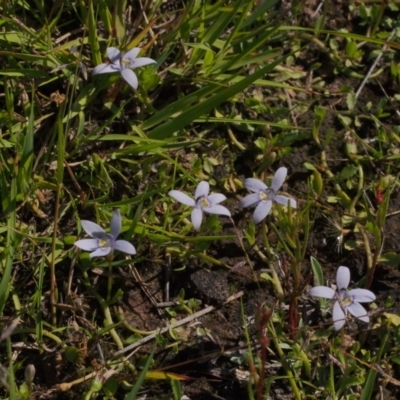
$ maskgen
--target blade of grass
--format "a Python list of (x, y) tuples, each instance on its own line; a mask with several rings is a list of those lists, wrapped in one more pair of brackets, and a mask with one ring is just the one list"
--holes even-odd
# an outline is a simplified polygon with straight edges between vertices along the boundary
[[(361, 395), (360, 400), (370, 400), (374, 391), (375, 382), (377, 377), (377, 370), (375, 369), (370, 369), (367, 374), (365, 386), (363, 387)], [(379, 363), (384, 352), (389, 335), (389, 330), (387, 330), (385, 335), (383, 338), (378, 351), (376, 355), (375, 363)]]
[(83, 5), (88, 8), (87, 19), (87, 26), (88, 30), (89, 40), (91, 47), (92, 60), (94, 65), (98, 65), (102, 63), (102, 58), (98, 39), (97, 34), (96, 19), (93, 6), (93, 0), (89, 0), (88, 4)]
[(113, 34), (117, 39), (117, 43), (120, 45), (124, 43), (125, 43), (126, 36), (126, 32), (124, 24), (124, 14), (126, 10), (126, 0), (117, 0), (117, 4), (115, 6), (114, 4), (113, 26)]
[[(223, 34), (226, 28), (232, 21), (236, 17), (238, 10), (243, 4), (244, 0), (237, 0), (230, 9), (230, 13), (226, 8), (225, 10), (219, 9), (221, 10), (217, 18), (209, 28), (204, 30), (204, 35), (201, 39), (201, 43), (206, 44), (210, 46)], [(199, 48), (195, 48), (191, 56), (188, 61), (187, 66), (196, 65), (203, 56), (205, 54), (205, 50)]]
[(3, 209), (8, 211), (7, 224), (7, 239), (5, 251), (5, 265), (0, 284), (0, 316), (2, 316), (9, 293), (9, 287), (14, 256), (16, 235), (15, 233), (16, 225), (16, 207), (17, 185), (17, 178), (13, 176), (10, 187), (8, 191), (8, 183), (4, 174), (0, 174), (1, 186), (1, 190)]
[[(223, 102), (226, 101), (238, 93), (244, 90), (256, 80), (260, 78), (282, 62), (282, 59), (279, 59), (255, 72), (255, 73), (245, 78), (241, 81), (223, 90), (211, 97), (189, 108), (176, 117), (152, 130), (148, 135), (149, 138), (162, 140), (171, 137), (173, 134), (189, 124), (202, 115), (209, 112)], [(216, 85), (210, 85), (209, 91), (212, 87), (213, 91), (221, 88)]]
[(154, 354), (156, 347), (156, 343), (155, 343), (151, 352), (142, 371), (141, 372), (133, 388), (130, 393), (125, 396), (125, 400), (136, 400), (137, 398), (138, 393), (142, 385), (145, 378), (146, 374), (150, 367)]
[(26, 133), (22, 151), (19, 172), (19, 186), (23, 193), (27, 193), (30, 189), (31, 185), (31, 178), (33, 163), (34, 129), (34, 90), (32, 92), (32, 97), (30, 105), (30, 114), (28, 119), (28, 123), (26, 127)]
[(258, 3), (258, 7), (256, 7), (254, 11), (247, 19), (242, 26), (242, 28), (244, 28), (252, 24), (259, 18), (265, 15), (269, 9), (275, 5), (279, 1), (277, 0), (266, 0)]
[(55, 305), (56, 301), (56, 288), (55, 267), (57, 255), (57, 248), (56, 250), (58, 226), (60, 207), (60, 203), (62, 196), (65, 154), (65, 143), (66, 145), (63, 123), (63, 114), (64, 116), (65, 103), (63, 103), (64, 106), (60, 107), (57, 119), (57, 123), (56, 127), (57, 131), (57, 168), (56, 175), (57, 185), (54, 216), (54, 222), (50, 270), (50, 300), (51, 308), (52, 324), (56, 327), (56, 309)]

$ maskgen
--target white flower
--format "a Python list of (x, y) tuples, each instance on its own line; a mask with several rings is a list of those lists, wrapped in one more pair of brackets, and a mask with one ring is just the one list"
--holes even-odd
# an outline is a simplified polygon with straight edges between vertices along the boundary
[(244, 197), (238, 205), (242, 208), (257, 205), (253, 215), (254, 224), (257, 224), (263, 220), (270, 212), (273, 202), (286, 206), (290, 203), (291, 208), (296, 208), (297, 206), (296, 200), (285, 196), (276, 194), (281, 187), (287, 175), (287, 168), (281, 167), (276, 172), (272, 181), (270, 189), (262, 181), (252, 178), (245, 179), (244, 186), (253, 193)]
[(203, 216), (203, 212), (231, 217), (230, 211), (225, 207), (217, 204), (227, 199), (226, 196), (217, 193), (209, 195), (209, 184), (205, 181), (201, 181), (197, 187), (195, 193), (195, 199), (193, 199), (187, 195), (177, 190), (172, 190), (167, 194), (181, 203), (194, 208), (191, 214), (191, 220), (193, 225), (196, 230), (200, 229)]
[(144, 57), (137, 58), (138, 55), (141, 49), (139, 48), (133, 48), (123, 55), (121, 53), (117, 48), (111, 47), (107, 49), (107, 55), (111, 62), (112, 63), (103, 63), (99, 65), (94, 68), (92, 73), (93, 75), (106, 73), (119, 72), (123, 79), (131, 86), (136, 90), (138, 86), (138, 80), (136, 74), (131, 70), (139, 67), (154, 63), (156, 63), (156, 61), (150, 58)]
[(359, 303), (362, 302), (373, 302), (377, 297), (370, 291), (366, 289), (354, 289), (347, 291), (350, 280), (350, 269), (344, 266), (340, 266), (337, 271), (336, 279), (337, 287), (337, 293), (331, 288), (324, 286), (316, 286), (309, 291), (309, 295), (331, 299), (337, 298), (333, 308), (333, 316), (334, 326), (336, 330), (340, 330), (344, 326), (346, 317), (348, 311), (354, 316), (362, 321), (369, 323), (369, 318), (367, 312)]
[(84, 220), (81, 221), (82, 227), (88, 235), (94, 239), (81, 239), (73, 244), (83, 250), (91, 252), (90, 257), (106, 256), (115, 250), (118, 250), (128, 254), (134, 255), (136, 252), (135, 247), (130, 243), (124, 240), (116, 240), (121, 230), (122, 225), (122, 221), (119, 209), (116, 209), (113, 213), (110, 224), (110, 234), (108, 234), (98, 225), (90, 221)]

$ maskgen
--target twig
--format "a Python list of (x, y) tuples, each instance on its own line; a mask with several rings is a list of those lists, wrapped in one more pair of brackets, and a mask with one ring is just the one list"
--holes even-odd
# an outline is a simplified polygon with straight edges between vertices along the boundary
[(317, 16), (321, 9), (324, 3), (324, 0), (322, 0), (319, 4), (316, 10), (315, 11), (312, 16), (315, 17)]
[(288, 107), (288, 108), (290, 111), (290, 115), (292, 122), (294, 126), (297, 126), (296, 117), (294, 111), (294, 107), (293, 107), (289, 92), (286, 88), (284, 91), (286, 96), (286, 100)]
[[(169, 302), (170, 300), (170, 290), (169, 292), (170, 286), (170, 281), (171, 261), (171, 255), (169, 252), (167, 255), (166, 253), (165, 273), (165, 278), (164, 297), (164, 302)], [(157, 304), (157, 307), (159, 307), (159, 304)]]
[[(187, 324), (195, 319), (207, 314), (213, 311), (218, 307), (213, 306), (209, 306), (204, 309), (181, 320), (176, 322), (177, 323), (172, 324), (160, 329), (156, 332), (128, 346), (117, 351), (113, 356), (113, 358), (117, 357), (132, 350), (133, 349), (146, 343), (154, 339), (158, 335), (160, 335), (170, 330), (183, 325)], [(229, 303), (243, 295), (243, 291), (241, 291), (231, 296), (222, 304), (224, 305)]]
[[(168, 307), (177, 306), (181, 304), (183, 302), (179, 301), (167, 301), (169, 302), (165, 302), (157, 303), (157, 307), (160, 308), (164, 308)], [(189, 302), (189, 300), (185, 300), (184, 299), (183, 304), (188, 304)], [(196, 302), (200, 304), (200, 305), (202, 304), (201, 300), (196, 299)]]
[[(376, 66), (379, 62), (382, 56), (384, 51), (389, 47), (386, 43), (382, 48), (381, 52), (377, 57), (372, 65), (364, 78), (355, 94), (356, 99), (358, 98), (367, 81), (371, 75)], [(388, 41), (390, 41), (393, 36), (395, 35), (397, 28), (391, 32), (391, 33), (387, 40)]]
[(157, 301), (147, 288), (146, 286), (148, 286), (146, 284), (141, 277), (139, 273), (134, 265), (131, 265), (130, 267), (133, 275), (140, 287), (151, 303), (157, 310), (158, 314), (161, 316), (163, 315), (162, 311), (157, 308)]

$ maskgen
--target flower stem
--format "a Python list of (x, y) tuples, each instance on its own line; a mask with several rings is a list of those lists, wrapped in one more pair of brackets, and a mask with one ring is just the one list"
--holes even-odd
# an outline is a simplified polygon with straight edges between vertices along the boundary
[[(102, 307), (105, 319), (105, 326), (108, 327), (114, 325), (111, 315), (110, 309), (108, 303), (100, 295), (95, 289), (94, 291), (92, 287), (86, 270), (82, 270), (83, 276), (83, 282), (85, 286), (91, 290), (101, 306)], [(123, 349), (123, 344), (115, 329), (111, 328), (109, 332), (113, 339), (119, 349)]]
[(108, 274), (107, 291), (107, 295), (106, 300), (107, 304), (109, 303), (111, 299), (112, 287), (112, 261), (113, 257), (112, 254), (107, 257), (108, 265)]
[(296, 383), (296, 378), (291, 368), (289, 363), (286, 361), (286, 357), (280, 345), (274, 326), (272, 319), (270, 319), (267, 325), (268, 332), (271, 338), (274, 343), (275, 348), (280, 358), (282, 365), (285, 370), (289, 383), (293, 391), (294, 398), (297, 400), (302, 400), (302, 396), (300, 391)]
[[(279, 277), (277, 273), (274, 265), (275, 261), (268, 260), (268, 257), (264, 257), (269, 261), (268, 264), (271, 269), (273, 284), (277, 295), (280, 302), (282, 305), (285, 301), (285, 298), (283, 289), (280, 282)], [(262, 226), (262, 233), (265, 246), (268, 250), (269, 254), (271, 254), (269, 243), (267, 235), (267, 229), (265, 221), (263, 221)]]
[(239, 232), (232, 218), (231, 217), (231, 221), (235, 231), (237, 237), (239, 241), (241, 247), (244, 253), (248, 264), (251, 270), (254, 280), (259, 288), (260, 288), (259, 280), (257, 275), (254, 270), (253, 265), (243, 243), (242, 236)]

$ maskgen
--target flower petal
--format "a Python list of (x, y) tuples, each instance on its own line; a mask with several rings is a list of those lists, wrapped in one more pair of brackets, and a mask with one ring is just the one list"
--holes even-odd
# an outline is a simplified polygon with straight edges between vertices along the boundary
[(258, 191), (257, 193), (253, 193), (251, 194), (246, 196), (240, 200), (239, 205), (240, 208), (250, 207), (259, 203), (261, 201)]
[(137, 89), (138, 87), (138, 80), (136, 74), (130, 69), (126, 68), (121, 70), (121, 75), (123, 78), (132, 88)]
[(366, 289), (353, 289), (347, 292), (347, 296), (349, 296), (353, 297), (354, 301), (359, 302), (371, 302), (377, 299), (374, 293)]
[(273, 199), (273, 201), (277, 202), (279, 204), (286, 206), (288, 206), (288, 203), (290, 203), (291, 208), (297, 208), (297, 204), (296, 200), (293, 199), (282, 195), (275, 195)]
[(88, 251), (92, 251), (96, 250), (99, 246), (99, 242), (98, 239), (82, 239), (75, 242), (74, 245), (83, 250)]
[(100, 227), (100, 226), (93, 222), (86, 220), (81, 220), (81, 223), (82, 227), (88, 235), (94, 238), (98, 239), (103, 237), (107, 234), (106, 233), (103, 228)]
[(344, 266), (340, 266), (337, 271), (336, 280), (338, 291), (339, 292), (343, 289), (347, 289), (348, 286), (350, 282), (350, 269)]
[(271, 209), (272, 205), (272, 200), (267, 200), (269, 201), (263, 202), (263, 201), (258, 204), (254, 212), (253, 216), (253, 220), (255, 224), (257, 224), (263, 220), (269, 213)]
[(267, 185), (260, 180), (253, 178), (248, 178), (244, 181), (244, 185), (249, 191), (256, 192), (262, 191), (268, 189)]
[(112, 215), (110, 223), (110, 232), (114, 240), (117, 238), (121, 231), (122, 224), (122, 220), (121, 216), (120, 211), (119, 209), (115, 209)]
[(127, 254), (134, 255), (136, 254), (136, 250), (134, 246), (130, 243), (128, 241), (122, 240), (116, 240), (114, 244), (114, 249), (117, 250), (121, 251)]
[(317, 286), (312, 288), (311, 288), (308, 293), (309, 295), (319, 297), (330, 299), (336, 298), (335, 297), (336, 293), (333, 289), (326, 286)]
[(224, 215), (230, 217), (231, 217), (231, 213), (230, 212), (226, 207), (219, 205), (212, 205), (212, 206), (205, 208), (203, 208), (204, 211), (211, 214)]
[(96, 257), (104, 257), (108, 255), (111, 252), (112, 248), (110, 247), (106, 247), (108, 248), (99, 248), (90, 254), (90, 256), (91, 258)]
[(207, 196), (207, 200), (213, 205), (215, 205), (225, 200), (226, 200), (226, 196), (222, 194), (216, 193)]
[(280, 189), (283, 184), (284, 180), (285, 181), (287, 174), (287, 168), (285, 167), (281, 167), (276, 171), (273, 179), (271, 184), (271, 188), (276, 192)]
[(339, 302), (338, 301), (334, 304), (332, 316), (333, 315), (334, 326), (336, 331), (340, 330), (344, 325), (346, 321), (346, 315), (341, 306)]
[(354, 301), (353, 301), (347, 308), (350, 313), (357, 318), (367, 323), (369, 322), (369, 317), (367, 314), (367, 312), (364, 307), (359, 304), (358, 302)]
[(92, 75), (107, 73), (119, 72), (120, 70), (120, 69), (117, 65), (106, 63), (102, 63), (94, 68), (92, 72)]
[(172, 190), (168, 192), (169, 197), (170, 196), (179, 202), (183, 204), (188, 206), (195, 207), (196, 204), (194, 199), (193, 199), (187, 195), (177, 190)]
[(195, 198), (196, 200), (201, 197), (203, 196), (207, 196), (209, 192), (209, 183), (205, 181), (201, 181), (198, 185), (195, 191)]
[(121, 53), (117, 48), (113, 47), (109, 47), (108, 49), (107, 47), (107, 55), (111, 62), (115, 64), (117, 62), (121, 60)]
[(126, 60), (132, 61), (135, 60), (140, 52), (141, 48), (133, 48), (124, 54), (122, 58)]
[(201, 209), (196, 208), (192, 210), (191, 216), (191, 220), (194, 228), (198, 231), (200, 228), (203, 216), (203, 213)]
[(155, 64), (156, 62), (156, 61), (150, 58), (144, 57), (140, 57), (131, 62), (130, 68), (136, 68), (144, 66), (151, 64)]

